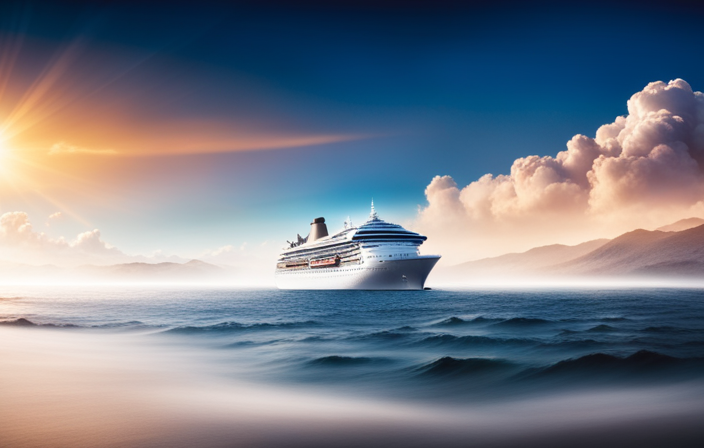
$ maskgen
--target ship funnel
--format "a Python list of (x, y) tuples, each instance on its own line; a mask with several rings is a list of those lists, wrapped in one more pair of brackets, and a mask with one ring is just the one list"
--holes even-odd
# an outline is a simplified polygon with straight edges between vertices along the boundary
[(322, 217), (314, 219), (314, 220), (311, 224), (311, 231), (308, 237), (308, 242), (312, 242), (323, 237), (328, 236), (328, 232), (327, 227), (325, 223), (325, 219)]

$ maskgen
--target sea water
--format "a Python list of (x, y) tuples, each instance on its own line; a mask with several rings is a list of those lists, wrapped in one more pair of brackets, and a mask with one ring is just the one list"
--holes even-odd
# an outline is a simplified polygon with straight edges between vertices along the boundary
[(17, 446), (43, 446), (49, 436), (56, 446), (135, 446), (281, 446), (434, 445), (462, 446), (591, 445), (698, 445), (704, 433), (704, 291), (697, 289), (615, 289), (443, 290), (398, 292), (356, 291), (290, 291), (243, 289), (180, 289), (133, 287), (5, 288), (0, 304), (4, 399), (0, 437)]

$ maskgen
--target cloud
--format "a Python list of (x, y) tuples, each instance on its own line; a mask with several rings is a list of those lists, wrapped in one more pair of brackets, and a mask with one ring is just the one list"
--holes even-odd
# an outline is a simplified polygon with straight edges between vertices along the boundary
[(97, 229), (90, 231), (84, 232), (78, 235), (74, 241), (70, 243), (70, 246), (85, 253), (102, 254), (110, 253), (121, 254), (121, 252), (101, 239), (101, 232)]
[[(39, 233), (34, 231), (32, 225), (29, 221), (28, 215), (24, 212), (9, 212), (0, 216), (0, 236), (5, 244), (13, 245), (35, 245), (50, 241), (44, 233)], [(55, 244), (59, 244), (58, 240)]]
[(668, 82), (652, 82), (628, 100), (628, 114), (600, 127), (594, 138), (577, 134), (567, 144), (567, 149), (552, 157), (527, 156), (515, 160), (508, 176), (487, 174), (461, 189), (450, 176), (436, 176), (426, 188), (427, 206), (419, 211), (417, 228), (436, 240), (434, 249), (446, 252), (459, 261), (557, 242), (577, 243), (586, 239), (613, 235), (638, 227), (650, 227), (669, 223), (677, 219), (704, 214), (704, 94), (695, 91), (682, 78)]
[(97, 229), (79, 234), (75, 239), (68, 241), (64, 238), (52, 238), (42, 232), (35, 231), (26, 212), (16, 211), (6, 213), (0, 216), (0, 254), (8, 261), (36, 264), (52, 263), (62, 265), (68, 265), (86, 263), (111, 263), (128, 261), (129, 257), (116, 248), (102, 240), (100, 231)]
[(100, 155), (107, 156), (111, 156), (119, 154), (117, 151), (110, 149), (93, 149), (71, 145), (67, 143), (62, 141), (63, 142), (58, 142), (51, 146), (48, 154), (53, 156), (58, 155), (77, 154)]
[(52, 222), (62, 220), (63, 216), (62, 212), (59, 211), (49, 215), (48, 219), (45, 223), (45, 227), (50, 227)]

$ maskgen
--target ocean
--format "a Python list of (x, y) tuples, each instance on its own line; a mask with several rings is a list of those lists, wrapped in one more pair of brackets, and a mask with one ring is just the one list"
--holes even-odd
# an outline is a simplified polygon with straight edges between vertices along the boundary
[(700, 446), (704, 439), (704, 290), (694, 288), (449, 290), (395, 292), (367, 291), (282, 291), (267, 289), (174, 289), (154, 287), (4, 287), (0, 305), (0, 388), (0, 446), (549, 446)]

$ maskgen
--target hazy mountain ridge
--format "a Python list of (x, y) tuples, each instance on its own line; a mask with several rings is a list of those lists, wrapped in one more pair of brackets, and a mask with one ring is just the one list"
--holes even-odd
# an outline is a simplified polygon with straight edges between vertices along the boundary
[(680, 220), (672, 224), (660, 227), (654, 230), (666, 232), (676, 232), (700, 226), (700, 225), (704, 224), (704, 219), (694, 217)]
[(136, 280), (189, 279), (195, 279), (214, 278), (219, 277), (226, 273), (225, 269), (216, 265), (194, 259), (184, 263), (164, 262), (152, 264), (150, 263), (136, 262), (119, 264), (104, 266), (86, 265), (77, 268), (76, 271), (96, 277), (103, 277)]
[(467, 262), (450, 268), (454, 272), (466, 271), (470, 269), (476, 273), (490, 273), (497, 269), (510, 269), (513, 273), (530, 274), (537, 270), (577, 258), (590, 252), (609, 242), (609, 239), (598, 239), (572, 246), (557, 244), (534, 248), (522, 253), (512, 253), (490, 258)]
[(0, 277), (6, 280), (19, 280), (34, 279), (46, 281), (137, 281), (141, 282), (162, 281), (200, 281), (227, 280), (231, 279), (234, 273), (232, 269), (219, 266), (195, 259), (184, 263), (168, 262), (152, 263), (136, 262), (108, 265), (84, 265), (73, 268), (65, 268), (52, 265), (35, 266), (26, 264), (7, 262), (0, 262)]
[(704, 275), (704, 220), (697, 218), (689, 218), (652, 231), (638, 229), (621, 235), (611, 240), (605, 239), (589, 241), (575, 246), (555, 245), (537, 247), (522, 253), (515, 253), (469, 262), (439, 270), (437, 278), (442, 280), (539, 278), (544, 279), (587, 276), (610, 277), (658, 276), (663, 277), (694, 277)]
[(634, 274), (689, 276), (704, 273), (704, 224), (700, 226), (677, 232), (649, 231), (640, 229), (621, 235), (599, 248), (585, 255), (554, 267), (556, 272), (569, 274), (611, 276), (615, 275)]

